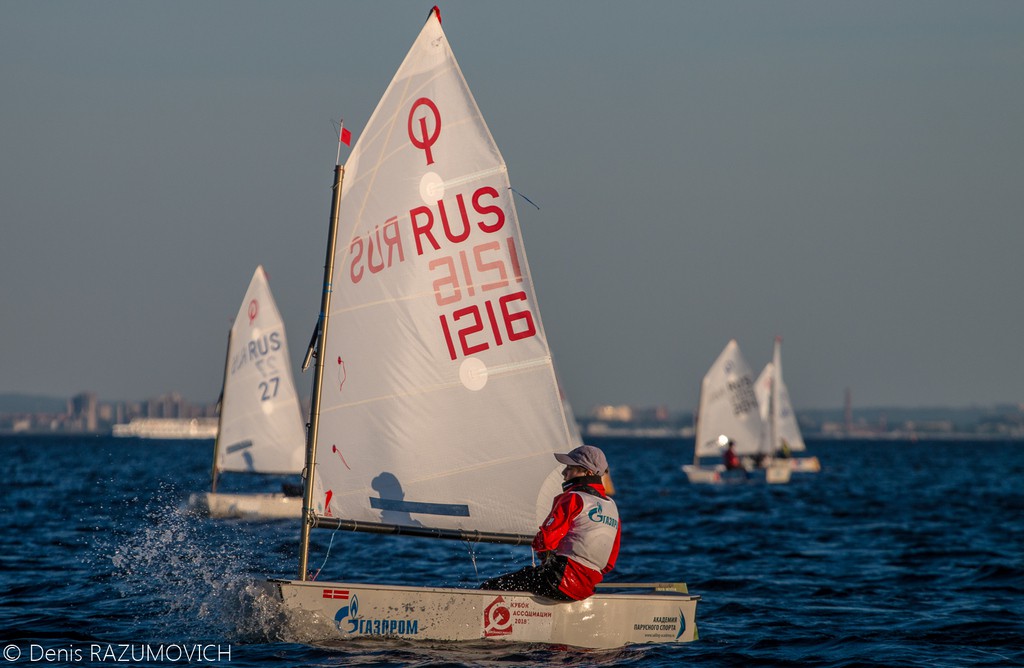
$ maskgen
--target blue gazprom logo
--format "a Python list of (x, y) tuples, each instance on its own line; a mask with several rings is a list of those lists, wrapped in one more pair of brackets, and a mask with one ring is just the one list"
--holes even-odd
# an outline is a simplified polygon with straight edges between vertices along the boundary
[(591, 510), (588, 514), (589, 519), (594, 522), (606, 524), (612, 527), (616, 527), (618, 523), (618, 520), (612, 517), (603, 515), (603, 511), (602, 507), (599, 503), (596, 507)]
[[(341, 607), (337, 612), (335, 616), (335, 623), (339, 630), (353, 632), (354, 628), (344, 629), (342, 624), (347, 622), (349, 625), (358, 626), (352, 623), (358, 618), (358, 598), (353, 594), (350, 599), (349, 604)], [(347, 620), (351, 615), (352, 619)]]
[(418, 635), (418, 620), (359, 618), (359, 604), (357, 596), (353, 594), (348, 605), (340, 608), (335, 615), (335, 623), (339, 631), (343, 633), (363, 635), (382, 635), (386, 636), (405, 635)]

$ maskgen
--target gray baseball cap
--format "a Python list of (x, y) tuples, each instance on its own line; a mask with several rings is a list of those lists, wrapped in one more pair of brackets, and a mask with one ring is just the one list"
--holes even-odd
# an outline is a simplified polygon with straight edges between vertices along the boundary
[(605, 455), (599, 448), (589, 445), (582, 445), (565, 454), (561, 453), (557, 453), (554, 455), (557, 461), (570, 466), (580, 466), (594, 472), (599, 475), (602, 475), (608, 471), (608, 464)]

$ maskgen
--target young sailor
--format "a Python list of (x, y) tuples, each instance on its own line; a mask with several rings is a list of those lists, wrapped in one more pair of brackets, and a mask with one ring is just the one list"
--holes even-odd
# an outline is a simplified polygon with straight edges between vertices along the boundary
[(563, 492), (554, 498), (552, 508), (532, 542), (532, 548), (544, 559), (540, 566), (531, 566), (487, 580), (480, 589), (511, 591), (525, 591), (557, 600), (582, 600), (592, 595), (596, 586), (615, 565), (619, 549), (621, 527), (616, 505), (607, 495), (601, 481), (609, 466), (604, 454), (598, 447), (583, 445), (565, 454), (555, 454), (555, 458), (566, 466), (563, 472)]
[(735, 470), (743, 468), (740, 460), (735, 451), (735, 442), (731, 438), (728, 442), (728, 446), (726, 451), (723, 456), (723, 460), (726, 470)]

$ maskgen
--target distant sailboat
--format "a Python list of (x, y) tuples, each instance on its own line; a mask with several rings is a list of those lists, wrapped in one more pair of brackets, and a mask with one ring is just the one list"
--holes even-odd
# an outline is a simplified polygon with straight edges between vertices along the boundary
[(766, 365), (756, 381), (755, 390), (762, 420), (765, 426), (763, 435), (766, 440), (765, 450), (784, 461), (788, 461), (794, 471), (805, 472), (820, 472), (820, 463), (817, 457), (789, 457), (790, 453), (807, 451), (782, 375), (781, 352), (781, 337), (776, 337), (773, 350), (773, 360)]
[[(562, 466), (552, 456), (580, 443), (559, 389), (527, 262), (506, 167), (456, 61), (435, 7), (344, 164), (336, 167), (321, 307), (314, 350), (316, 363), (306, 464), (305, 497), (297, 579), (268, 581), (280, 603), (287, 636), (315, 643), (382, 635), (403, 640), (520, 642), (607, 648), (633, 643), (694, 641), (697, 598), (681, 584), (614, 582), (581, 602), (558, 602), (528, 593), (461, 588), (314, 581), (309, 572), (309, 534), (315, 527), (431, 538), (528, 545), (559, 491)], [(385, 559), (382, 568), (400, 568), (396, 559)]]
[[(731, 480), (735, 481), (761, 479), (774, 484), (789, 482), (790, 474), (788, 466), (780, 467), (772, 462), (762, 435), (762, 423), (755, 394), (751, 371), (735, 340), (730, 340), (702, 380), (699, 406), (696, 421), (694, 456), (693, 464), (684, 465), (683, 469), (690, 483), (718, 484)], [(736, 455), (749, 461), (757, 460), (769, 463), (766, 467), (748, 466), (741, 470), (727, 471), (721, 461), (725, 448), (730, 441), (734, 442)], [(701, 458), (716, 457), (717, 463), (710, 465), (702, 465)]]
[(190, 498), (190, 506), (214, 517), (238, 517), (246, 519), (297, 518), (301, 516), (302, 498), (296, 494), (274, 493), (249, 494), (217, 492), (218, 477), (223, 472), (298, 475), (302, 469), (304, 457), (304, 430), (299, 403), (293, 380), (283, 321), (272, 296), (263, 266), (257, 266), (230, 332), (224, 374), (218, 432), (214, 447), (211, 489), (208, 493), (193, 494)]

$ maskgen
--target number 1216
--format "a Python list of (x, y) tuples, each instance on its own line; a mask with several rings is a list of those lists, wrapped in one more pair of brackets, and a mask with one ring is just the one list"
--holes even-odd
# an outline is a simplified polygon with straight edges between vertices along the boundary
[[(507, 341), (516, 341), (535, 336), (537, 332), (533, 317), (526, 302), (527, 297), (524, 290), (499, 297), (496, 304), (491, 300), (485, 301), (482, 306), (474, 304), (455, 310), (451, 315), (451, 325), (447, 315), (440, 315), (440, 322), (450, 359), (456, 360), (460, 352), (465, 357), (488, 350), (492, 345), (501, 346)], [(510, 311), (516, 306), (515, 302), (524, 302), (522, 310)]]

